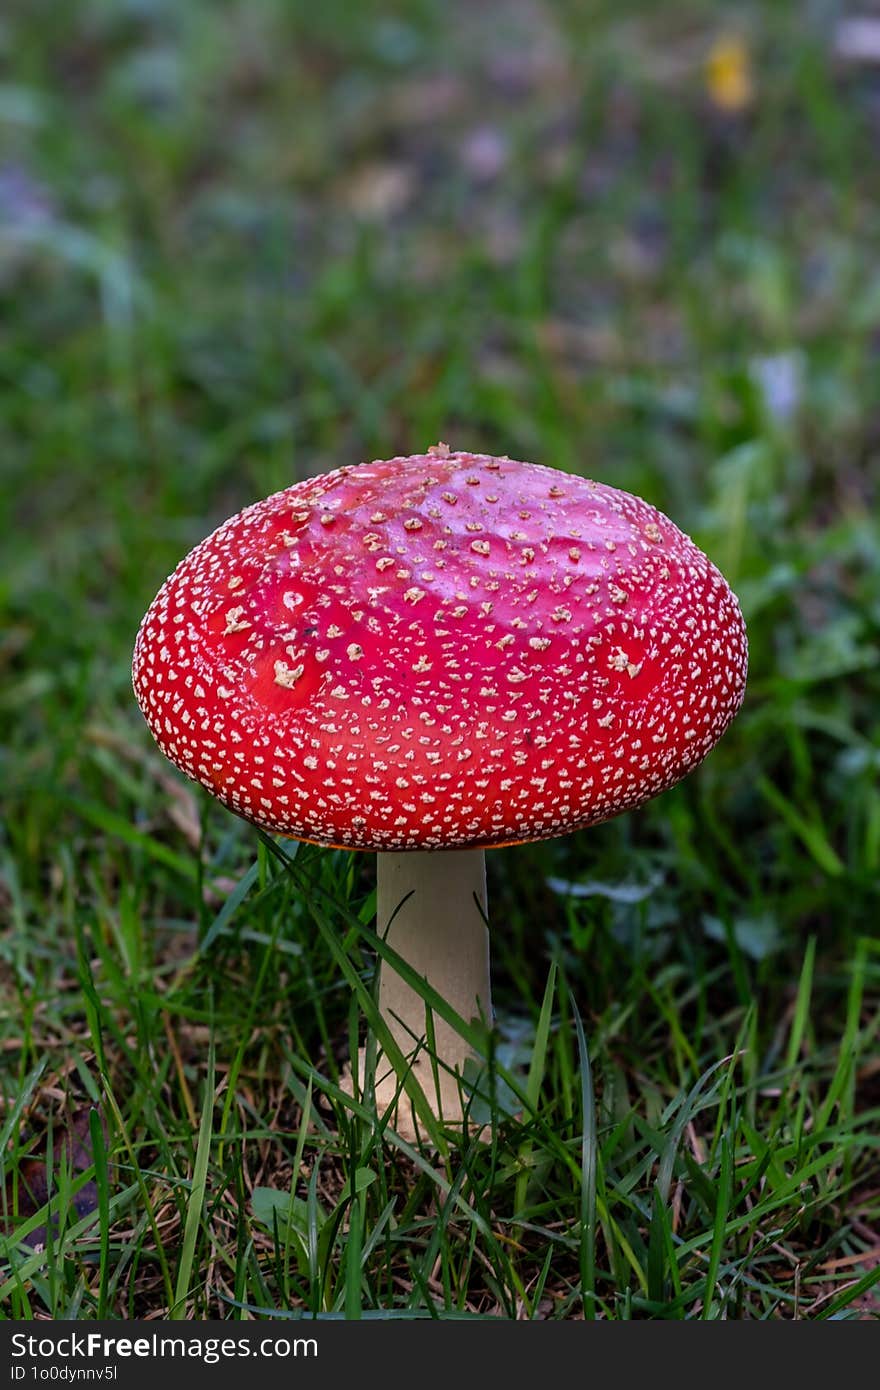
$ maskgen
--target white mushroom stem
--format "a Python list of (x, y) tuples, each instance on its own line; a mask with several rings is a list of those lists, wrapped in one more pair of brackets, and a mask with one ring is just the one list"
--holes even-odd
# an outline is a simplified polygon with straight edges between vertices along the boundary
[[(481, 849), (454, 851), (379, 853), (377, 857), (377, 925), (380, 936), (467, 1021), (482, 1019), (491, 1023), (491, 1009), (485, 856)], [(428, 1051), (426, 1001), (385, 962), (380, 965), (379, 1010), (403, 1054), (413, 1065), (413, 1072), (434, 1112), (448, 1124), (462, 1118), (461, 1091), (458, 1079), (473, 1053), (466, 1040), (432, 1010), (435, 1063)], [(380, 1055), (376, 1073), (376, 1096), (380, 1110), (391, 1102), (401, 1083), (386, 1059)], [(406, 1118), (400, 1113), (397, 1122), (399, 1129)]]

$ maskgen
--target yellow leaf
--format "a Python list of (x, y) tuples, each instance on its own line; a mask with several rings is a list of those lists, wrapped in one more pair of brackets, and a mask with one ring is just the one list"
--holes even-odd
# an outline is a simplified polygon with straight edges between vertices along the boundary
[(747, 108), (753, 100), (754, 90), (750, 53), (742, 39), (734, 36), (721, 36), (712, 46), (706, 59), (704, 71), (706, 90), (713, 105), (725, 112), (735, 114)]

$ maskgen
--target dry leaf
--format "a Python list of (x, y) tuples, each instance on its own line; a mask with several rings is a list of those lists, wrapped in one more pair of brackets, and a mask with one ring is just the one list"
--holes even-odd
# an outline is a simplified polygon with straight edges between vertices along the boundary
[[(94, 1162), (90, 1133), (90, 1107), (82, 1107), (73, 1112), (67, 1125), (56, 1132), (53, 1144), (53, 1170), (64, 1162), (73, 1176), (85, 1172)], [(46, 1160), (31, 1156), (22, 1161), (17, 1171), (17, 1207), (15, 1213), (0, 1225), (6, 1234), (12, 1234), (17, 1226), (39, 1211), (51, 1197)], [(81, 1187), (71, 1201), (78, 1220), (97, 1210), (98, 1200), (96, 1183), (92, 1180)], [(40, 1226), (28, 1235), (27, 1244), (37, 1251), (45, 1248), (47, 1236), (46, 1227)], [(4, 1212), (12, 1214), (16, 1176), (11, 1174), (6, 1179)]]

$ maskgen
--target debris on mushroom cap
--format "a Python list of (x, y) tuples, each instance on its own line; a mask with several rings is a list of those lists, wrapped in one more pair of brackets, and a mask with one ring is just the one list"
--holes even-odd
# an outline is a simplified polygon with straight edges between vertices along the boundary
[(632, 808), (675, 783), (703, 759), (730, 724), (743, 698), (747, 664), (745, 629), (737, 601), (715, 566), (668, 518), (635, 496), (549, 467), (434, 447), (428, 454), (362, 464), (301, 482), (241, 511), (194, 549), (165, 583), (142, 621), (132, 669), (137, 700), (163, 753), (241, 816), (281, 834), (324, 843), (376, 849), (484, 847), (563, 834)]

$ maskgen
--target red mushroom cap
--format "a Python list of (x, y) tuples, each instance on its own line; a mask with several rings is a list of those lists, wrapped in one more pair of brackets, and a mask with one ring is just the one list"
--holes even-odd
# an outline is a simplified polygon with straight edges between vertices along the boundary
[(674, 784), (701, 761), (724, 733), (742, 701), (747, 667), (746, 631), (737, 601), (717, 568), (667, 517), (633, 495), (540, 465), (451, 451), (441, 445), (425, 454), (363, 464), (304, 481), (243, 510), (196, 547), (165, 583), (142, 621), (132, 669), (138, 702), (163, 753), (239, 815), (278, 833), (327, 844), (393, 850), (486, 846), (560, 835), (630, 809)]

